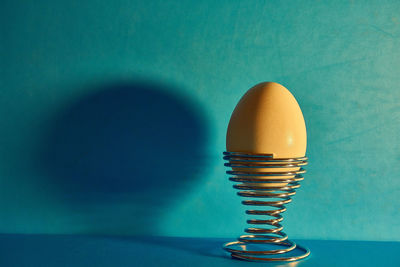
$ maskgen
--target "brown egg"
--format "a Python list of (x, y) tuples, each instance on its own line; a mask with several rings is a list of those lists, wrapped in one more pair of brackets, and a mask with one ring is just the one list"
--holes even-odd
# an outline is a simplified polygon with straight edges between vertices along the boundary
[[(227, 152), (241, 152), (267, 154), (272, 154), (274, 158), (292, 158), (305, 156), (307, 141), (306, 128), (302, 112), (294, 96), (283, 86), (277, 83), (271, 82), (265, 82), (257, 85), (248, 90), (238, 103), (231, 116), (227, 132), (226, 145)], [(268, 168), (256, 168), (251, 171), (267, 172), (271, 171), (276, 172), (299, 170), (297, 168)], [(259, 184), (259, 186), (271, 187), (272, 186), (280, 186), (283, 184), (266, 184)], [(266, 176), (258, 178), (278, 178), (273, 176)], [(244, 169), (234, 168), (237, 170), (246, 170)]]
[(265, 82), (257, 85), (248, 90), (240, 100), (233, 112), (230, 120), (227, 133), (226, 146), (227, 151), (234, 152), (265, 153), (273, 154), (277, 158), (285, 158), (300, 157), (305, 155), (307, 142), (305, 122), (300, 108), (294, 96), (283, 86), (277, 83), (271, 82)]

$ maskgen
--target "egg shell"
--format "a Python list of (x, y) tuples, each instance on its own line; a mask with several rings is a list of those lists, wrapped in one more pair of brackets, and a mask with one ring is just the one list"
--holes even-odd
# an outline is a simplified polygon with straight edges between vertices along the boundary
[(271, 82), (263, 82), (249, 89), (239, 102), (232, 113), (227, 132), (226, 147), (227, 151), (236, 152), (261, 153), (273, 154), (277, 158), (286, 158), (301, 157), (305, 155), (307, 142), (306, 128), (302, 112), (294, 96), (283, 86), (277, 83)]

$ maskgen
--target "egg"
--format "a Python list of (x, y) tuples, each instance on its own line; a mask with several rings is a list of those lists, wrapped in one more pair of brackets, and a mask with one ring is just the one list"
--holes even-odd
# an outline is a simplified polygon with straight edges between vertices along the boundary
[[(247, 91), (236, 106), (232, 114), (228, 127), (226, 139), (226, 149), (230, 152), (239, 152), (259, 154), (272, 154), (273, 158), (293, 158), (305, 156), (307, 143), (307, 138), (305, 122), (302, 112), (296, 100), (289, 90), (277, 83), (273, 82), (264, 82), (256, 85)], [(273, 172), (294, 171), (300, 168), (253, 168), (252, 171), (259, 172)], [(274, 187), (285, 185), (281, 183), (262, 183), (257, 186)], [(279, 176), (261, 176), (262, 179), (270, 179), (279, 178)], [(248, 169), (233, 168), (236, 170), (248, 171)]]
[(240, 100), (233, 112), (228, 126), (226, 142), (226, 151), (235, 152), (262, 153), (272, 154), (276, 158), (289, 158), (305, 156), (307, 141), (306, 128), (304, 118), (301, 110), (294, 96), (283, 86), (274, 82), (263, 82), (249, 89)]

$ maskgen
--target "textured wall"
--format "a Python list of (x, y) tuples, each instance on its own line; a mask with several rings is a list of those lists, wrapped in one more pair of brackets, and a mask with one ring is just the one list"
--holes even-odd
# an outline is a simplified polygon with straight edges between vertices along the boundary
[(0, 148), (0, 233), (65, 233), (150, 234), (188, 236), (237, 236), (245, 226), (244, 210), (224, 171), (221, 154), (224, 149), (226, 127), (232, 110), (243, 93), (251, 86), (262, 81), (276, 81), (290, 89), (302, 107), (308, 130), (309, 173), (285, 216), (286, 232), (296, 238), (380, 240), (400, 240), (400, 139), (400, 89), (400, 2), (394, 1), (106, 1), (2, 1), (0, 12), (1, 31)]

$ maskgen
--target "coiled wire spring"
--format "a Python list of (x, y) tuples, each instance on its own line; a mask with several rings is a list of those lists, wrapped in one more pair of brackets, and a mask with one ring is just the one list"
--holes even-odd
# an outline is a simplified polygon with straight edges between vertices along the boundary
[[(229, 242), (224, 245), (224, 249), (230, 253), (232, 257), (245, 260), (260, 261), (293, 261), (305, 258), (310, 254), (309, 250), (288, 239), (288, 237), (283, 231), (283, 226), (280, 224), (283, 219), (281, 214), (286, 210), (285, 205), (292, 201), (291, 197), (296, 193), (296, 189), (300, 187), (299, 182), (304, 179), (302, 175), (306, 172), (302, 167), (307, 164), (307, 157), (289, 158), (273, 158), (273, 154), (253, 154), (234, 152), (224, 152), (224, 160), (229, 161), (223, 165), (232, 169), (225, 172), (232, 176), (228, 179), (237, 183), (233, 187), (240, 190), (237, 195), (251, 199), (242, 201), (242, 204), (249, 206), (261, 207), (247, 210), (245, 214), (260, 216), (267, 216), (267, 218), (259, 219), (248, 219), (247, 223), (256, 226), (245, 229), (246, 234), (239, 237), (237, 241)], [(257, 249), (249, 248), (256, 246)]]

